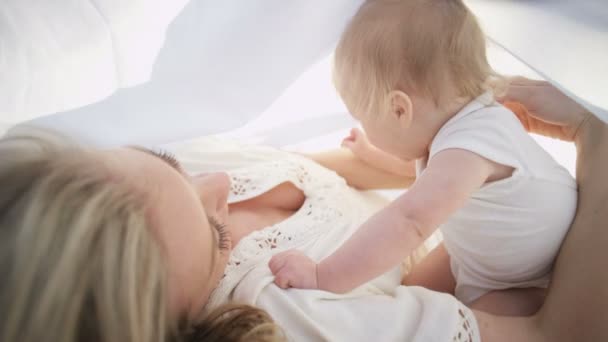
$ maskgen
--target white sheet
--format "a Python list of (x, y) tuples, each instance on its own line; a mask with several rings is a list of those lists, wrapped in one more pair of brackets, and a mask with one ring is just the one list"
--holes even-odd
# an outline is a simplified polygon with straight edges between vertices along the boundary
[(0, 121), (14, 123), (38, 116), (72, 109), (96, 102), (112, 94), (116, 89), (138, 85), (149, 79), (155, 59), (164, 42), (165, 32), (169, 24), (189, 0), (2, 0), (0, 7)]
[(121, 90), (105, 101), (38, 121), (38, 123), (62, 130), (85, 140), (101, 141), (116, 144), (138, 141), (151, 142), (165, 142), (229, 130), (241, 126), (264, 111), (304, 71), (331, 51), (346, 21), (363, 0), (334, 0), (330, 1), (282, 0), (249, 1), (235, 0), (192, 0), (175, 20), (167, 33), (166, 43), (158, 57), (151, 81), (139, 87)]
[[(160, 52), (151, 81), (139, 87), (121, 90), (103, 102), (38, 120), (33, 123), (63, 131), (78, 138), (108, 145), (136, 142), (158, 144), (234, 129), (262, 113), (312, 62), (321, 58), (332, 48), (346, 21), (363, 0), (336, 0), (329, 2), (312, 2), (305, 0), (294, 0), (287, 2), (279, 0), (252, 1), (226, 0), (219, 2), (208, 0), (193, 0), (172, 24), (164, 49)], [(307, 89), (296, 96), (294, 101), (272, 121), (268, 121), (268, 129), (286, 117), (295, 122), (303, 119), (298, 110), (319, 102), (319, 93), (316, 85)], [(298, 124), (298, 128), (279, 140), (318, 135), (327, 133), (326, 127), (314, 125), (312, 121), (307, 124)], [(518, 32), (534, 19), (514, 17), (495, 22), (505, 34), (512, 30)], [(491, 8), (503, 9), (505, 3), (521, 4), (531, 2), (513, 1), (471, 1)], [(582, 70), (580, 77), (588, 76), (587, 66), (575, 63), (565, 66), (572, 74)], [(553, 15), (552, 31), (540, 30), (539, 36), (560, 32), (559, 22)], [(315, 115), (340, 112), (344, 109), (315, 108)], [(551, 63), (558, 64), (562, 54), (554, 52)], [(576, 49), (581, 53), (596, 47), (584, 45)], [(529, 49), (541, 51), (545, 46), (533, 44)], [(545, 7), (551, 6), (550, 2), (534, 1)], [(6, 82), (0, 82), (0, 87), (8, 87)], [(596, 90), (605, 83), (602, 78)], [(497, 12), (488, 11), (488, 18)], [(488, 28), (492, 27), (484, 18)], [(601, 69), (601, 62), (595, 69)]]

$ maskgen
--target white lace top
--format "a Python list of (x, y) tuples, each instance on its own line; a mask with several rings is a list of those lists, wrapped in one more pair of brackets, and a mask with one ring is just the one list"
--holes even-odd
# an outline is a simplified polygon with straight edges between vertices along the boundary
[(174, 149), (186, 170), (193, 173), (226, 170), (233, 179), (229, 201), (236, 202), (255, 197), (268, 191), (282, 183), (291, 182), (306, 195), (305, 203), (294, 215), (279, 223), (254, 232), (244, 238), (234, 247), (223, 278), (211, 297), (206, 308), (211, 309), (228, 301), (246, 303), (265, 309), (285, 331), (291, 341), (478, 341), (479, 337), (475, 320), (471, 312), (451, 296), (416, 287), (400, 286), (401, 272), (396, 268), (346, 294), (335, 294), (322, 291), (293, 289), (283, 290), (274, 285), (272, 274), (267, 265), (272, 255), (286, 249), (297, 248), (315, 260), (325, 258), (341, 245), (369, 216), (386, 204), (386, 200), (374, 193), (357, 191), (347, 186), (344, 180), (334, 173), (302, 157), (266, 147), (245, 146), (208, 138), (191, 142)]

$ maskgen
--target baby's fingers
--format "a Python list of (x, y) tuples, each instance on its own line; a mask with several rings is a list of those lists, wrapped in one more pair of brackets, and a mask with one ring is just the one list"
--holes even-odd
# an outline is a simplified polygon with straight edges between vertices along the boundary
[(342, 139), (342, 145), (347, 142), (352, 142), (356, 139), (355, 138), (354, 128), (350, 131), (349, 135)]
[(341, 147), (346, 148), (352, 150), (354, 146), (354, 141), (348, 139), (344, 139), (341, 144)]
[(283, 272), (279, 271), (276, 275), (275, 273), (274, 283), (278, 286), (283, 289), (285, 289), (289, 288), (289, 276), (287, 272)]
[(270, 260), (268, 265), (271, 270), (273, 274), (275, 274), (286, 264), (289, 257), (292, 253), (291, 251), (286, 251), (277, 254), (273, 256)]

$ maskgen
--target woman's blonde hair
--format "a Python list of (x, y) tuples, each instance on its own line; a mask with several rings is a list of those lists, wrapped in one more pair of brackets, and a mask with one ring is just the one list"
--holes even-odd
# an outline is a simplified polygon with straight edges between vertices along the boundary
[(335, 51), (334, 66), (334, 81), (336, 88), (351, 112), (365, 114), (387, 110), (390, 91), (397, 90), (421, 96), (430, 96), (437, 106), (442, 106), (449, 96), (472, 98), (477, 97), (487, 89), (486, 83), (494, 74), (487, 60), (485, 37), (475, 17), (461, 0), (368, 0), (362, 6), (346, 28)]
[(202, 341), (209, 342), (272, 342), (287, 341), (286, 337), (281, 329), (275, 324), (270, 316), (264, 311), (247, 305), (231, 304), (227, 304), (213, 311), (203, 320), (182, 331), (183, 340), (186, 342), (198, 342)]
[[(67, 147), (30, 137), (12, 137), (0, 140), (0, 270), (2, 277), (0, 284), (0, 340), (28, 342), (39, 341), (163, 341), (183, 339), (178, 330), (178, 325), (168, 317), (167, 269), (164, 251), (149, 228), (146, 216), (145, 199), (129, 186), (121, 182), (97, 162), (93, 151), (74, 147)], [(249, 324), (249, 330), (241, 329), (241, 337), (261, 326), (266, 333), (264, 341), (279, 341), (277, 330), (268, 316), (245, 317), (242, 312), (262, 312), (257, 309), (250, 308), (235, 314)], [(221, 319), (210, 317), (211, 321), (222, 321), (235, 315), (220, 315)], [(236, 312), (233, 307), (221, 308), (217, 312)], [(218, 334), (229, 334), (220, 330)]]

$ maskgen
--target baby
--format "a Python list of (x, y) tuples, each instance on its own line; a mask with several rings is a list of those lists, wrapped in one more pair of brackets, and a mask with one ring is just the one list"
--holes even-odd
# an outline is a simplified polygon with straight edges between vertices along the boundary
[[(428, 255), (406, 280), (406, 285), (418, 285), (455, 294), (460, 300), (469, 305), (500, 290), (514, 288), (545, 288), (548, 284), (552, 264), (575, 213), (577, 196), (576, 184), (567, 171), (556, 163), (526, 132), (514, 114), (497, 102), (489, 84), (496, 76), (487, 62), (485, 38), (474, 16), (461, 0), (369, 0), (361, 7), (344, 32), (335, 53), (334, 84), (353, 117), (360, 121), (368, 137), (357, 131), (345, 142), (362, 159), (390, 172), (417, 177), (409, 190), (368, 220), (334, 253), (317, 263), (295, 250), (278, 253), (268, 263), (280, 287), (313, 288), (336, 292), (346, 292), (380, 275), (399, 264), (439, 228), (443, 235), (443, 244)], [(512, 297), (509, 302), (495, 303), (498, 307), (514, 302)]]

